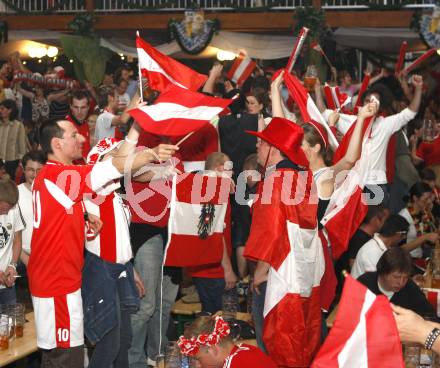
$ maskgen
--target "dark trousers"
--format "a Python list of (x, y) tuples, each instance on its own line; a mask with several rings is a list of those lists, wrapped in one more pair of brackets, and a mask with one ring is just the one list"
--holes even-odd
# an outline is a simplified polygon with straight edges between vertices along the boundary
[(0, 304), (15, 304), (16, 302), (16, 292), (15, 285), (14, 285), (11, 287), (1, 288), (0, 291)]
[(89, 368), (106, 368), (110, 367), (117, 368), (125, 368), (129, 366), (128, 359), (128, 351), (131, 346), (132, 336), (130, 313), (126, 310), (122, 309), (118, 306), (120, 319), (119, 324), (107, 333), (96, 345), (93, 351), (89, 366)]
[(264, 352), (266, 353), (267, 351), (264, 344), (263, 339), (263, 328), (264, 318), (263, 314), (264, 310), (265, 296), (266, 292), (267, 282), (264, 282), (259, 285), (258, 289), (260, 294), (258, 296), (257, 292), (253, 291), (252, 296), (252, 315), (254, 323), (256, 338), (258, 347)]
[(211, 313), (215, 313), (220, 310), (222, 310), (222, 296), (224, 292), (225, 288), (225, 282), (223, 278), (206, 278), (194, 277), (193, 280), (199, 295), (202, 306), (202, 311)]
[(70, 348), (56, 348), (49, 350), (42, 350), (42, 361), (41, 368), (84, 368), (84, 345), (74, 347)]

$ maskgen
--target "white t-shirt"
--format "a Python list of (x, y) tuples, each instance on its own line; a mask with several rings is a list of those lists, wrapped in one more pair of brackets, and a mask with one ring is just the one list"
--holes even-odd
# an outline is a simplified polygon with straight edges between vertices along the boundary
[(99, 115), (96, 122), (95, 131), (95, 137), (96, 141), (98, 141), (104, 138), (110, 137), (114, 137), (115, 135), (115, 126), (112, 126), (112, 121), (115, 116), (115, 115), (108, 111), (105, 111)]
[(24, 183), (23, 183), (18, 186), (19, 194), (19, 199), (18, 203), (24, 222), (25, 227), (22, 233), (22, 251), (24, 251), (28, 254), (30, 254), (30, 248), (33, 226), (33, 215), (32, 194), (31, 190), (28, 189)]
[(378, 234), (375, 234), (373, 238), (363, 245), (360, 249), (357, 254), (352, 268), (350, 273), (353, 278), (357, 278), (366, 272), (376, 272), (377, 263), (380, 258), (387, 248), (383, 242), (380, 238)]
[[(20, 211), (18, 206), (16, 204), (6, 215), (0, 215), (0, 271), (5, 271), (7, 267), (10, 263), (12, 259), (12, 249), (14, 237), (15, 233), (24, 229), (24, 225), (21, 216)], [(0, 285), (0, 289), (6, 286)]]
[[(389, 140), (393, 134), (399, 130), (415, 117), (417, 113), (407, 108), (398, 113), (387, 117), (377, 116), (372, 126), (371, 133), (371, 137), (364, 139), (362, 147), (362, 152), (368, 152), (369, 156), (368, 163), (368, 175), (366, 179), (366, 184), (387, 184), (386, 169), (386, 155)], [(336, 126), (338, 130), (345, 135), (352, 125), (357, 119), (357, 115), (340, 114), (340, 118)], [(323, 114), (327, 122), (332, 110), (325, 110)]]

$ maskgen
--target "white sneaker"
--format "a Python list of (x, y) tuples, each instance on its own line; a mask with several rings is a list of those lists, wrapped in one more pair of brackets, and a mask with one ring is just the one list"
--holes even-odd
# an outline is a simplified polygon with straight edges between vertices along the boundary
[(156, 362), (153, 360), (149, 358), (147, 358), (147, 365), (152, 367), (156, 367)]

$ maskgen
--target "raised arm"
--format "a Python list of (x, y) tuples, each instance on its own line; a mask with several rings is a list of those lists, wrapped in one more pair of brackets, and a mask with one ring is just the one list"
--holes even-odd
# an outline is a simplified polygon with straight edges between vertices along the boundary
[(334, 177), (341, 171), (351, 169), (354, 165), (358, 159), (360, 155), (362, 143), (362, 138), (363, 126), (366, 119), (376, 114), (378, 108), (377, 104), (373, 102), (365, 105), (360, 108), (356, 124), (345, 155), (340, 161), (333, 166)]
[(24, 96), (32, 100), (34, 99), (35, 95), (33, 92), (23, 89), (21, 85), (21, 81), (20, 83), (17, 83), (17, 91), (19, 92)]
[(277, 77), (276, 79), (272, 81), (271, 86), (271, 94), (272, 112), (272, 116), (274, 117), (278, 117), (285, 118), (285, 116), (282, 105), (282, 99), (280, 90), (281, 88), (282, 80), (283, 82), (284, 71), (282, 71)]
[(315, 95), (315, 99), (316, 105), (321, 113), (323, 113), (326, 109), (326, 105), (323, 97), (321, 85), (319, 79), (317, 79), (314, 87)]
[(409, 106), (409, 109), (414, 112), (417, 113), (420, 107), (422, 95), (423, 81), (423, 80), (422, 76), (418, 75), (413, 75), (411, 80), (414, 87), (414, 93), (413, 97)]
[(214, 94), (216, 80), (221, 76), (223, 68), (223, 64), (215, 63), (210, 70), (208, 78), (203, 87), (202, 91), (206, 93)]

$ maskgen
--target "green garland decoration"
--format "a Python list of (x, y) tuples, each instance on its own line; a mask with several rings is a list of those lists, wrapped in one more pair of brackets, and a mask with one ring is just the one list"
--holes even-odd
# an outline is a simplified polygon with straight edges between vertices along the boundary
[[(54, 5), (43, 11), (37, 13), (40, 14), (44, 15), (46, 14), (50, 14), (56, 11), (61, 10), (65, 7), (64, 6), (68, 5), (70, 1), (68, 0), (54, 0)], [(30, 14), (34, 12), (30, 12), (22, 7), (16, 5), (12, 2), (8, 0), (1, 0), (4, 5), (8, 8), (14, 11), (19, 14)], [(79, 6), (84, 6), (84, 0), (79, 0)]]
[(74, 32), (72, 34), (83, 36), (90, 36), (94, 34), (94, 25), (96, 22), (96, 16), (92, 13), (87, 13), (85, 14), (81, 14), (76, 16), (72, 21), (68, 23), (67, 27)]
[(308, 39), (319, 40), (323, 38), (329, 31), (329, 29), (326, 24), (325, 16), (325, 12), (323, 8), (318, 9), (313, 7), (306, 6), (308, 7), (300, 7), (295, 9), (294, 17), (295, 25), (293, 30), (294, 34), (298, 34), (303, 27), (307, 27), (309, 30), (309, 34)]

